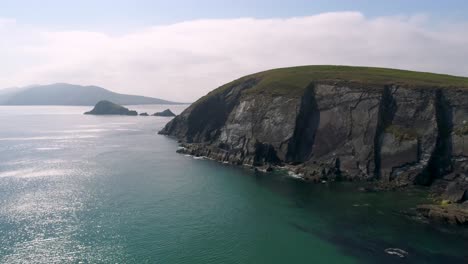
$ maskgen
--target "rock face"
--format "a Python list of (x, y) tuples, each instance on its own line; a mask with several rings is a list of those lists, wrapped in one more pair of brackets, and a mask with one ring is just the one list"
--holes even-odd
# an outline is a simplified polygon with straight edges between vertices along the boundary
[(99, 101), (91, 111), (85, 113), (83, 114), (96, 115), (128, 115), (135, 116), (139, 114), (137, 112), (116, 104), (112, 103), (113, 102), (102, 100), (104, 101)]
[(158, 112), (152, 115), (155, 116), (168, 117), (172, 117), (177, 116), (169, 109), (167, 109), (161, 112)]
[[(412, 184), (428, 185), (450, 173), (465, 173), (468, 168), (468, 78), (387, 69), (325, 66), (309, 66), (274, 70), (247, 76), (218, 88), (196, 102), (166, 125), (160, 133), (178, 138), (182, 143), (182, 152), (211, 158), (225, 162), (255, 166), (285, 165), (306, 179), (317, 181), (333, 179), (366, 180), (371, 179), (396, 186)], [(456, 197), (460, 197), (461, 190), (457, 190)]]
[(463, 174), (453, 176), (456, 177), (447, 181), (447, 185), (444, 189), (442, 196), (443, 199), (453, 203), (462, 203), (468, 200), (468, 178), (467, 176)]

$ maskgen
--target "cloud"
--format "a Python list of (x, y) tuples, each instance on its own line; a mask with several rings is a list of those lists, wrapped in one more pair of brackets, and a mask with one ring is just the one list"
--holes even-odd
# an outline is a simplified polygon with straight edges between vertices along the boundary
[(193, 101), (220, 85), (244, 75), (271, 68), (315, 64), (361, 65), (400, 68), (463, 75), (468, 75), (468, 37), (465, 24), (438, 24), (423, 15), (368, 18), (358, 12), (320, 13), (313, 16), (282, 19), (257, 19), (249, 18), (190, 21), (169, 25), (142, 28), (125, 34), (115, 35), (104, 32), (82, 31), (55, 31), (23, 25), (16, 21), (0, 19), (0, 87), (19, 86), (40, 83), (64, 82), (99, 85), (118, 92), (140, 94), (182, 101)]

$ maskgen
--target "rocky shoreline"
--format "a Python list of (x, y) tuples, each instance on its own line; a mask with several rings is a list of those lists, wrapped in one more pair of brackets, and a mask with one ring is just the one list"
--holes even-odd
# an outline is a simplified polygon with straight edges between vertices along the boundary
[[(414, 208), (409, 208), (404, 214), (413, 219), (420, 221), (425, 218), (424, 223), (446, 224), (464, 226), (468, 226), (468, 191), (468, 178), (466, 174), (452, 173), (442, 179), (435, 181), (428, 189), (428, 195), (435, 202), (431, 204), (424, 204), (418, 205)], [(330, 171), (321, 175), (321, 177), (309, 177), (304, 174), (305, 169), (303, 165), (298, 165), (284, 164), (278, 165), (267, 164), (256, 166), (246, 163), (241, 163), (235, 159), (229, 159), (226, 152), (212, 152), (209, 146), (201, 146), (197, 144), (193, 144), (181, 143), (176, 153), (184, 154), (196, 158), (201, 158), (232, 165), (245, 167), (260, 172), (267, 173), (280, 170), (285, 172), (291, 177), (306, 182), (314, 184), (325, 183), (337, 181), (366, 181), (365, 179), (347, 178), (336, 177), (335, 171)], [(364, 192), (379, 192), (401, 190), (415, 186), (409, 182), (391, 182), (375, 181), (368, 179), (366, 186), (358, 188), (357, 191)], [(328, 177), (325, 175), (334, 175), (335, 177)]]
[[(427, 186), (428, 192), (434, 196), (434, 206), (442, 206), (444, 210), (430, 209), (420, 209), (420, 213), (435, 220), (449, 217), (435, 217), (438, 211), (453, 215), (468, 215), (464, 205), (468, 198), (468, 95), (468, 88), (447, 87), (442, 84), (435, 84), (442, 76), (423, 73), (403, 72), (409, 76), (407, 81), (402, 80), (398, 83), (389, 83), (388, 79), (401, 77), (402, 72), (391, 70), (385, 73), (385, 83), (375, 83), (368, 81), (317, 79), (304, 82), (324, 67), (310, 67), (281, 69), (244, 77), (215, 90), (192, 105), (166, 125), (160, 134), (172, 136), (181, 141), (181, 152), (236, 165), (245, 165), (268, 171), (276, 167), (287, 168), (290, 173), (310, 182), (335, 181), (367, 181), (374, 189), (388, 190), (415, 185)], [(333, 73), (339, 76), (366, 70), (349, 67), (336, 67)], [(466, 217), (457, 217), (446, 222), (467, 225)], [(443, 76), (443, 82), (459, 83), (460, 79)], [(295, 84), (296, 80), (301, 80), (301, 85)], [(421, 79), (428, 80), (417, 85)]]

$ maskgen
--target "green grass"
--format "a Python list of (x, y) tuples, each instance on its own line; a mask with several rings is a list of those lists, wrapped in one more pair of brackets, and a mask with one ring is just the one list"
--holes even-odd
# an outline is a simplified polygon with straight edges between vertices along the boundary
[(259, 80), (259, 83), (254, 87), (245, 91), (246, 94), (265, 93), (279, 95), (286, 95), (293, 96), (302, 94), (303, 90), (312, 82), (319, 83), (334, 83), (354, 85), (364, 85), (368, 87), (376, 87), (390, 84), (394, 84), (409, 88), (413, 87), (424, 88), (434, 87), (435, 88), (468, 88), (468, 78), (441, 74), (382, 68), (320, 65), (315, 66), (305, 66), (275, 69), (246, 76), (222, 86), (215, 90), (209, 94), (215, 94), (220, 92), (234, 84), (253, 78)]

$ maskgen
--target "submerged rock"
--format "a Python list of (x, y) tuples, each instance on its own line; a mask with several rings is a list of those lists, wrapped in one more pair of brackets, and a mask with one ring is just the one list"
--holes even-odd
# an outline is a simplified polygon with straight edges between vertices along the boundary
[(167, 109), (161, 112), (154, 113), (153, 116), (169, 117), (172, 117), (177, 116), (169, 109)]
[(468, 210), (464, 208), (464, 206), (457, 204), (443, 204), (439, 205), (421, 205), (417, 207), (417, 212), (421, 214), (422, 216), (427, 218), (432, 221), (440, 223), (448, 223), (454, 225), (468, 225)]
[(362, 186), (364, 187), (359, 187), (358, 190), (359, 192), (372, 193), (377, 192), (380, 190), (375, 187), (369, 186)]
[(104, 101), (99, 101), (91, 111), (83, 113), (89, 115), (128, 115), (135, 116), (139, 114), (136, 111), (130, 110), (127, 108), (111, 102), (110, 101), (102, 100)]

